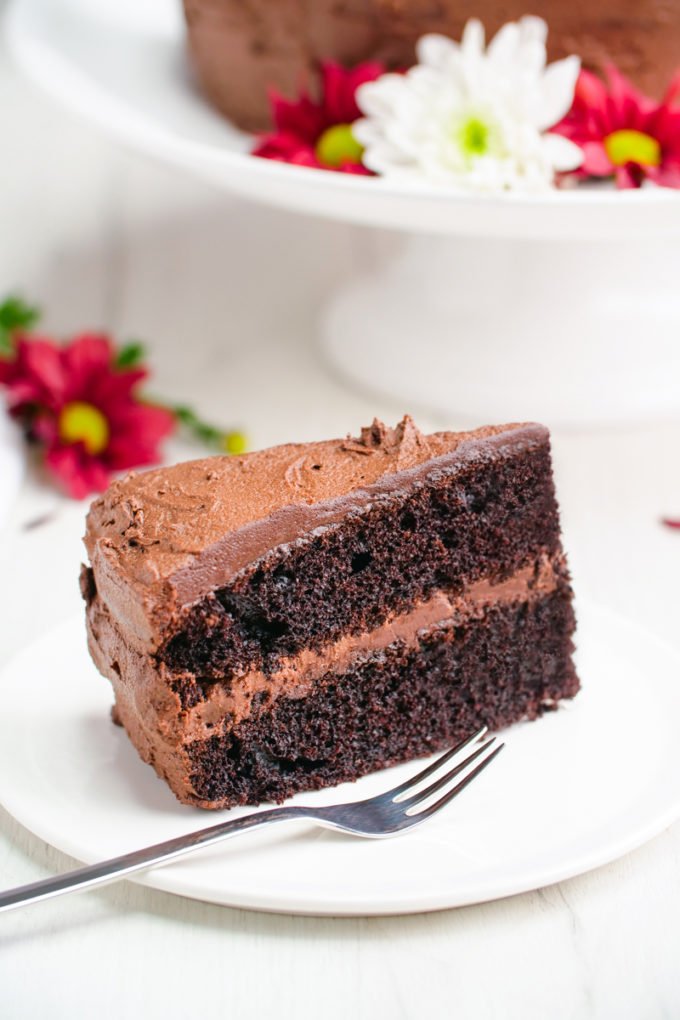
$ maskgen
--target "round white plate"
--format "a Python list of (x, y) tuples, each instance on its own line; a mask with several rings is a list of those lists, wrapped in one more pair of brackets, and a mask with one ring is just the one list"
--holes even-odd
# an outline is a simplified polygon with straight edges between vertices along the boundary
[[(417, 912), (481, 902), (544, 886), (609, 862), (660, 832), (680, 814), (680, 743), (676, 740), (680, 703), (678, 658), (672, 651), (626, 621), (586, 605), (579, 612), (578, 657), (583, 689), (573, 702), (533, 723), (516, 725), (505, 733), (506, 748), (495, 762), (437, 817), (403, 837), (385, 841), (361, 840), (298, 823), (285, 823), (253, 832), (136, 878), (139, 882), (165, 891), (233, 906), (293, 913), (348, 915)], [(3, 712), (0, 724), (0, 800), (23, 825), (61, 850), (88, 864), (216, 822), (221, 815), (181, 806), (148, 766), (140, 761), (123, 731), (110, 722), (111, 690), (88, 659), (82, 618), (53, 631), (13, 661), (1, 675)], [(293, 802), (332, 803), (371, 795), (418, 771), (412, 763), (337, 788), (298, 796)]]
[(405, 184), (290, 166), (248, 156), (249, 140), (210, 108), (192, 85), (185, 58), (179, 0), (156, 0), (142, 4), (132, 0), (12, 0), (7, 17), (7, 35), (12, 51), (25, 71), (53, 97), (133, 148), (191, 171), (216, 184), (252, 198), (301, 211), (359, 223), (419, 231), (480, 236), (610, 238), (677, 236), (680, 231), (680, 194), (653, 188), (623, 193), (605, 186), (528, 197), (515, 194), (488, 197), (438, 189), (426, 184)]

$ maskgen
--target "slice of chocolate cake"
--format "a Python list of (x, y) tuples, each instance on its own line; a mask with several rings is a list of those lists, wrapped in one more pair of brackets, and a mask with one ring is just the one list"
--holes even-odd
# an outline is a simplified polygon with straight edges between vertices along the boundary
[(533, 718), (579, 689), (571, 658), (574, 623), (569, 578), (561, 545), (547, 430), (538, 424), (489, 427), (466, 433), (421, 434), (407, 416), (395, 430), (376, 422), (357, 438), (278, 447), (239, 457), (215, 457), (124, 477), (91, 506), (85, 540), (92, 566), (82, 570), (90, 651), (99, 669), (114, 684), (115, 713), (138, 750), (183, 802), (213, 808), (282, 799), (295, 792), (334, 784), (447, 746), (484, 724), (495, 730), (521, 718)]

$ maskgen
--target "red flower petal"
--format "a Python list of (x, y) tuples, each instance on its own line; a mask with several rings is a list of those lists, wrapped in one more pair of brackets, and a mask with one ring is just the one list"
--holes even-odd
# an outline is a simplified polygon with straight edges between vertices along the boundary
[(98, 406), (115, 405), (135, 400), (133, 391), (137, 385), (147, 378), (148, 374), (147, 369), (125, 369), (102, 374), (89, 379), (87, 392), (91, 395), (91, 402)]
[(648, 178), (659, 186), (677, 189), (680, 189), (680, 165), (676, 164), (673, 165), (663, 166), (656, 168), (650, 168), (647, 172)]
[(663, 104), (670, 107), (675, 104), (676, 101), (680, 100), (680, 68), (673, 76), (663, 99)]
[(620, 121), (619, 127), (639, 128), (640, 123), (644, 123), (645, 116), (654, 109), (656, 105), (654, 101), (645, 96), (635, 88), (632, 84), (615, 66), (610, 64), (605, 68), (609, 86), (609, 91), (611, 114), (611, 119)]
[(604, 177), (613, 175), (615, 171), (615, 167), (609, 158), (602, 142), (597, 141), (589, 142), (583, 143), (582, 148), (584, 152), (584, 161), (581, 168), (587, 175), (598, 177)]
[(69, 382), (77, 388), (87, 379), (109, 371), (114, 360), (114, 349), (112, 343), (107, 336), (96, 334), (83, 334), (73, 338), (69, 344), (61, 349), (60, 353), (65, 372), (69, 375)]
[(329, 61), (321, 64), (323, 107), (324, 118), (327, 125), (353, 122), (360, 115), (354, 100), (354, 91), (349, 85), (349, 76), (340, 65)]
[(28, 338), (21, 336), (16, 341), (16, 355), (13, 365), (13, 370), (5, 381), (8, 391), (10, 406), (22, 411), (22, 404), (32, 403), (44, 405), (55, 409), (62, 403), (66, 384), (59, 349), (52, 341), (38, 337)]
[(336, 63), (329, 61), (321, 64), (323, 108), (327, 125), (340, 124), (351, 124), (362, 115), (355, 98), (357, 88), (366, 82), (374, 80), (385, 72), (384, 65), (374, 61), (365, 62), (348, 71)]
[(54, 413), (45, 409), (38, 409), (35, 414), (31, 417), (30, 424), (30, 437), (39, 441), (49, 446), (55, 445), (59, 440), (58, 420)]
[(253, 151), (253, 155), (265, 158), (304, 165), (321, 166), (314, 155), (314, 147), (306, 143), (299, 137), (285, 133), (261, 136)]
[(623, 166), (617, 167), (615, 173), (615, 179), (618, 188), (622, 190), (634, 189), (640, 187), (642, 182), (642, 175), (636, 172), (636, 164), (628, 163)]
[(103, 491), (108, 486), (111, 476), (109, 470), (99, 461), (89, 456), (82, 444), (73, 444), (69, 446), (56, 446), (48, 450), (45, 457), (46, 467), (61, 484), (72, 498), (82, 499), (91, 494)]
[(276, 130), (275, 134), (284, 133), (296, 137), (309, 145), (313, 146), (327, 124), (321, 106), (313, 102), (308, 95), (303, 93), (297, 101), (289, 101), (276, 92), (271, 92), (270, 98), (273, 119)]
[(575, 103), (584, 109), (596, 115), (605, 116), (608, 108), (609, 96), (604, 82), (594, 74), (586, 70), (581, 70), (575, 87)]
[(174, 415), (162, 408), (135, 404), (128, 409), (124, 421), (111, 419), (111, 436), (106, 452), (106, 462), (112, 469), (121, 470), (139, 465), (157, 462), (159, 458), (158, 447), (160, 442), (173, 432), (175, 425)]
[(362, 164), (350, 162), (343, 162), (340, 167), (336, 168), (341, 172), (363, 176), (374, 176), (374, 173)]
[(661, 106), (650, 117), (647, 127), (647, 131), (658, 139), (666, 156), (673, 156), (680, 160), (680, 107)]

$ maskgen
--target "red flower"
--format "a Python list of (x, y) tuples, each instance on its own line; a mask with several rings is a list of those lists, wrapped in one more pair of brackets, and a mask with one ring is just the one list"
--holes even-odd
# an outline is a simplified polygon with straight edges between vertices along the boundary
[(158, 443), (175, 429), (175, 416), (167, 410), (143, 403), (135, 393), (136, 386), (148, 375), (144, 368), (116, 368), (114, 346), (106, 336), (82, 335), (63, 347), (48, 339), (20, 335), (15, 338), (15, 356), (10, 360), (0, 359), (0, 381), (6, 388), (10, 413), (20, 421), (28, 437), (46, 446), (45, 464), (75, 499), (106, 489), (112, 473), (158, 461)]
[(297, 101), (290, 101), (273, 92), (271, 96), (272, 115), (276, 131), (261, 135), (253, 151), (255, 156), (311, 167), (371, 176), (371, 172), (361, 164), (363, 150), (352, 134), (350, 125), (362, 115), (355, 101), (356, 90), (362, 83), (374, 80), (384, 73), (384, 66), (377, 62), (366, 62), (351, 70), (346, 70), (331, 61), (321, 64), (321, 99), (317, 104), (304, 91)]
[(582, 70), (576, 86), (573, 106), (568, 114), (552, 131), (563, 135), (581, 147), (586, 157), (578, 172), (579, 176), (602, 177), (614, 176), (619, 188), (638, 188), (646, 178), (664, 187), (680, 188), (680, 107), (675, 102), (680, 92), (680, 71), (674, 78), (663, 100), (657, 102), (643, 95), (614, 66), (607, 68), (608, 88), (596, 75)]

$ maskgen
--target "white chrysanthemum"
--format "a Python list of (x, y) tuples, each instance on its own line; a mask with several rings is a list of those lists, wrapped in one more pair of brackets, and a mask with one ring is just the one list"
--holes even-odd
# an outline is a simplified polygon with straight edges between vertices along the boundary
[(485, 49), (484, 28), (477, 19), (468, 21), (460, 44), (439, 35), (424, 36), (417, 45), (418, 64), (404, 74), (388, 74), (357, 89), (357, 102), (365, 117), (352, 126), (353, 135), (365, 148), (363, 163), (380, 175), (424, 176), (433, 182), (484, 191), (517, 190), (534, 191), (553, 186), (556, 172), (575, 170), (584, 158), (579, 146), (549, 131), (570, 109), (581, 62), (573, 56), (546, 66), (546, 24), (541, 18), (527, 17), (504, 26)]

